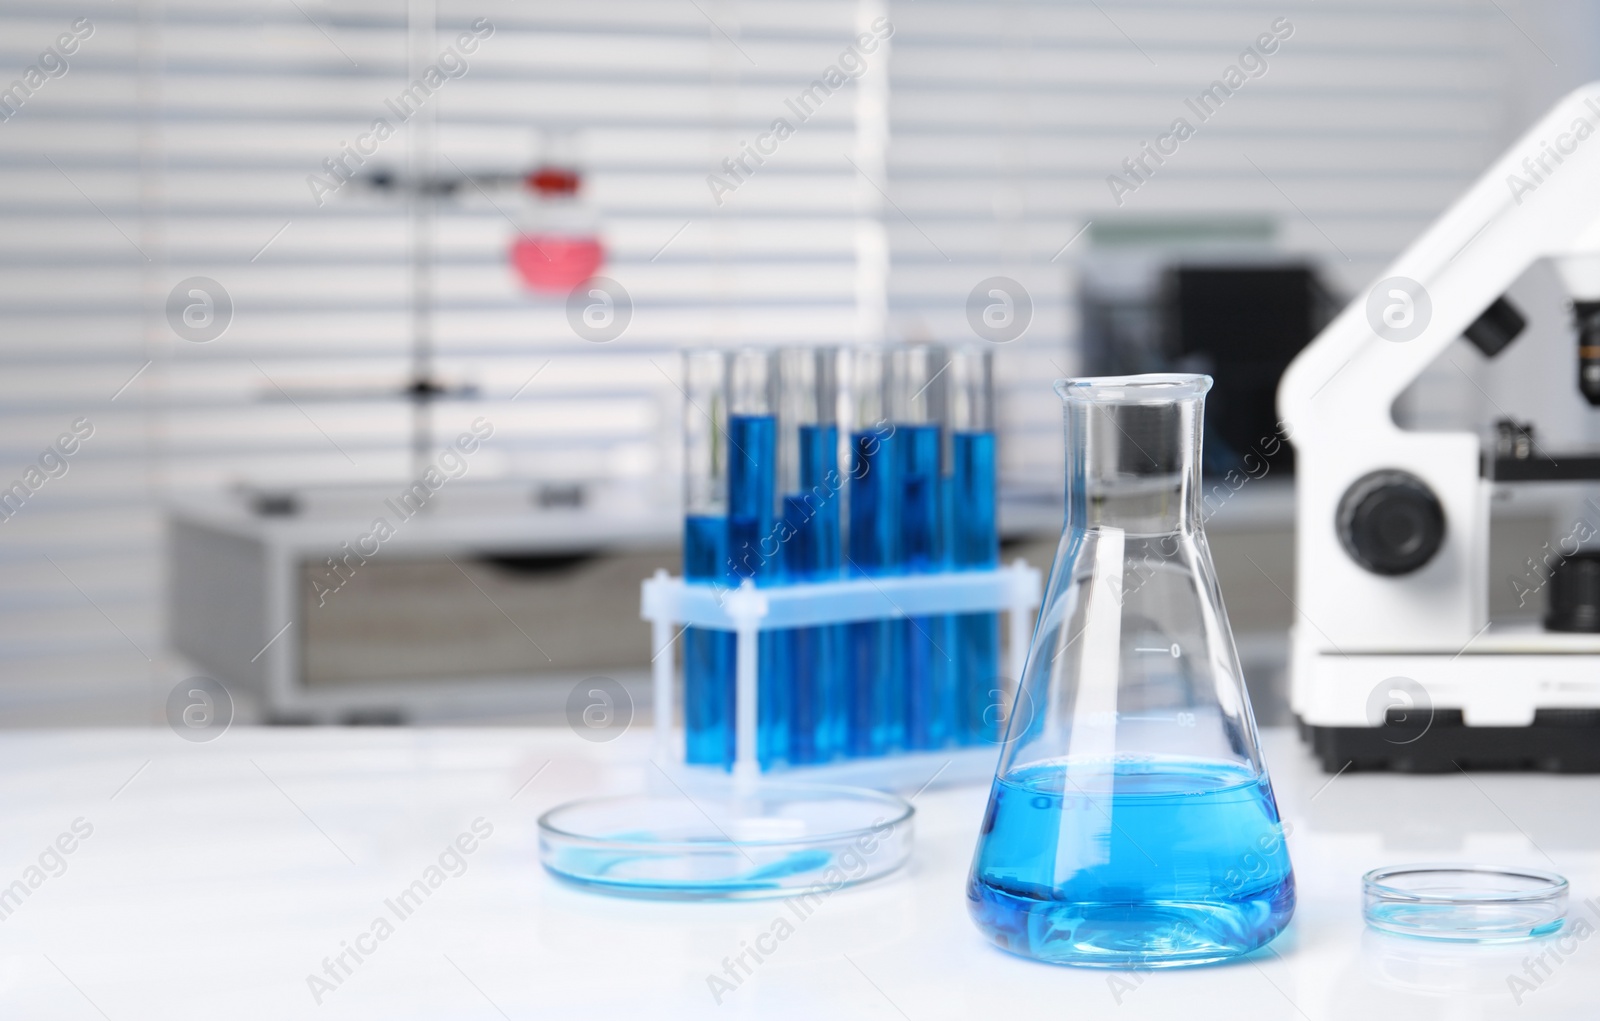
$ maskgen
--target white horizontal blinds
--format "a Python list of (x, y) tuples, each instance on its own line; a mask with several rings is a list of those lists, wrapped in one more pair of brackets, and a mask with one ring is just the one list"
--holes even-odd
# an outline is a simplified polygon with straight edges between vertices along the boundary
[[(838, 101), (718, 208), (705, 173), (783, 111), (782, 97), (822, 65), (853, 23), (853, 4), (820, 9), (758, 3), (663, 9), (654, 4), (481, 5), (440, 3), (440, 54), (475, 23), (482, 38), (461, 72), (426, 99), (425, 113), (437, 117), (438, 174), (521, 174), (553, 136), (586, 173), (583, 196), (599, 216), (610, 259), (602, 272), (622, 283), (631, 298), (634, 318), (624, 335), (602, 346), (575, 336), (562, 298), (529, 295), (515, 279), (505, 254), (528, 201), (520, 191), (466, 186), (439, 204), (433, 223), (433, 332), (440, 383), (475, 388), (481, 399), (440, 404), (441, 433), (481, 414), (495, 423), (503, 473), (595, 479), (627, 477), (669, 495), (677, 482), (660, 478), (676, 393), (663, 374), (678, 371), (672, 349), (685, 344), (827, 339), (849, 333), (854, 316), (849, 177), (817, 155), (850, 130), (850, 109)], [(170, 189), (187, 200), (173, 207), (173, 277), (225, 258), (241, 312), (225, 341), (182, 353), (185, 390), (241, 406), (229, 412), (242, 445), (173, 452), (175, 483), (211, 486), (241, 475), (284, 482), (403, 474), (408, 408), (403, 402), (340, 399), (351, 391), (395, 389), (408, 378), (411, 227), (402, 198), (346, 185), (317, 205), (307, 178), (383, 117), (397, 129), (360, 168), (406, 171), (411, 124), (402, 125), (394, 107), (406, 84), (404, 9), (393, 3), (306, 8), (327, 39), (290, 9), (268, 8), (264, 28), (280, 48), (304, 29), (291, 54), (270, 48), (230, 66), (168, 58)], [(185, 50), (208, 53), (232, 28), (208, 7), (168, 9), (169, 31), (190, 33)], [(221, 157), (224, 173), (184, 168)], [(251, 253), (281, 232), (255, 263)]]
[(0, 711), (9, 720), (63, 674), (104, 669), (139, 678), (157, 652), (158, 525), (148, 467), (153, 424), (141, 399), (119, 389), (146, 358), (140, 313), (157, 257), (148, 214), (149, 121), (141, 115), (153, 99), (139, 70), (151, 61), (154, 36), (139, 24), (134, 4), (90, 1), (72, 6), (18, 3), (0, 9), (0, 268), (0, 524)]
[[(1280, 245), (1318, 258), (1334, 286), (1349, 291), (1365, 283), (1475, 176), (1499, 148), (1506, 51), (1516, 31), (1493, 5), (1454, 2), (1276, 4), (1250, 1), (1200, 7), (1184, 2), (1023, 2), (994, 5), (920, 0), (896, 3), (890, 157), (894, 210), (887, 215), (893, 252), (890, 305), (895, 323), (936, 336), (970, 336), (964, 303), (975, 282), (1000, 273), (1022, 281), (1035, 299), (1035, 322), (1021, 339), (1001, 347), (997, 363), (1007, 435), (1004, 477), (1013, 488), (1059, 487), (1059, 408), (1042, 383), (1071, 369), (1076, 312), (1068, 279), (1090, 244), (1087, 232), (1062, 251), (1087, 222), (1213, 214), (1266, 214), (1277, 220)], [(1276, 53), (1249, 59), (1255, 71), (1203, 120), (1187, 105), (1277, 23)], [(1120, 167), (1181, 117), (1195, 132), (1139, 183)], [(1115, 172), (1137, 187), (1115, 199), (1106, 178)]]
[[(387, 105), (409, 84), (403, 0), (278, 3), (169, 0), (80, 6), (97, 27), (71, 68), (0, 127), (1, 312), (0, 437), (13, 476), (74, 418), (87, 413), (98, 429), (62, 479), (50, 481), (0, 533), (0, 654), (16, 678), (61, 673), (42, 657), (103, 653), (94, 670), (138, 669), (161, 647), (161, 504), (167, 497), (245, 483), (267, 487), (406, 478), (411, 406), (394, 394), (411, 379), (411, 222), (402, 199), (348, 184), (319, 202), (307, 179), (385, 116), (396, 128), (360, 170), (406, 170), (410, 129)], [(858, 150), (853, 84), (796, 118), (784, 103), (819, 78), (857, 31), (860, 3), (464, 3), (438, 4), (440, 52), (475, 23), (495, 29), (426, 102), (436, 116), (440, 174), (525, 173), (552, 134), (577, 155), (610, 258), (604, 270), (632, 295), (633, 322), (616, 341), (594, 345), (573, 334), (563, 300), (527, 294), (505, 258), (525, 198), (515, 191), (463, 188), (439, 206), (432, 228), (434, 368), (440, 384), (477, 393), (437, 402), (436, 435), (447, 437), (481, 414), (497, 427), (491, 456), (473, 459), (472, 477), (631, 482), (666, 512), (676, 498), (677, 349), (680, 345), (851, 341), (860, 329), (862, 185), (841, 155)], [(233, 303), (227, 332), (206, 343), (183, 340), (168, 326), (164, 302), (181, 279), (215, 280)], [(43, 3), (0, 12), (0, 74), (22, 66), (73, 18)], [(718, 205), (706, 177), (786, 115), (796, 130)]]

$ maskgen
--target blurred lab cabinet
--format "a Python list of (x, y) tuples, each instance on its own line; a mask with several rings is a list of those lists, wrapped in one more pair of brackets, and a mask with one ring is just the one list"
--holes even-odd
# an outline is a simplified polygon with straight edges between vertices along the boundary
[(227, 500), (180, 505), (169, 512), (169, 620), (173, 647), (210, 676), (255, 701), (266, 719), (281, 722), (401, 722), (431, 720), (559, 717), (575, 684), (600, 675), (620, 682), (642, 707), (648, 693), (649, 629), (638, 617), (639, 582), (660, 567), (676, 568), (674, 522), (657, 514), (609, 512), (603, 507), (533, 509), (506, 498), (500, 507), (479, 499), (470, 514), (440, 507), (399, 522), (381, 543), (370, 537), (371, 514), (335, 512), (268, 512)]

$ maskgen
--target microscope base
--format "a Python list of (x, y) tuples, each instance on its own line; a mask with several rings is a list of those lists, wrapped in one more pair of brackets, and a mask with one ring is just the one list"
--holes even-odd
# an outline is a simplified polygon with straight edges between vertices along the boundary
[(1343, 770), (1383, 770), (1412, 773), (1444, 773), (1465, 770), (1536, 771), (1564, 773), (1600, 773), (1600, 709), (1547, 709), (1539, 710), (1532, 724), (1524, 726), (1465, 726), (1459, 710), (1437, 710), (1419, 735), (1417, 726), (1389, 724), (1378, 727), (1313, 725), (1299, 720), (1300, 736), (1311, 748), (1326, 773)]

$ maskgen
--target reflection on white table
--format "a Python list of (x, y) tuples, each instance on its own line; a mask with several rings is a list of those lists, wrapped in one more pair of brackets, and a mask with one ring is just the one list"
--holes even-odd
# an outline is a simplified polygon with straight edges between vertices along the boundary
[(537, 865), (535, 818), (547, 808), (582, 794), (641, 790), (652, 772), (644, 729), (596, 744), (564, 730), (234, 730), (207, 744), (185, 743), (166, 730), (8, 734), (0, 738), (0, 999), (6, 1017), (38, 1019), (392, 1019), (677, 1018), (1163, 1018), (1268, 1019), (1594, 1017), (1600, 992), (1600, 938), (1567, 938), (1495, 947), (1434, 944), (1365, 931), (1359, 909), (1359, 875), (1378, 865), (1415, 860), (1480, 861), (1554, 869), (1572, 880), (1572, 918), (1600, 927), (1600, 778), (1499, 774), (1410, 777), (1347, 773), (1329, 781), (1287, 730), (1263, 733), (1299, 883), (1299, 909), (1287, 934), (1233, 965), (1146, 973), (1073, 970), (1036, 964), (994, 950), (968, 921), (962, 888), (987, 790), (981, 787), (931, 788), (917, 797), (916, 847), (909, 867), (877, 884), (839, 891), (802, 913), (782, 901), (724, 904), (640, 902), (591, 895), (557, 883)]

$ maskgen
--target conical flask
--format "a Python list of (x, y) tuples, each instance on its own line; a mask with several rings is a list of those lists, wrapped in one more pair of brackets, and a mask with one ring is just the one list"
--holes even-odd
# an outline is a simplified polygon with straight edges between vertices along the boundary
[(1146, 375), (1058, 381), (1055, 388), (1065, 402), (1068, 513), (1002, 750), (968, 884), (969, 909), (980, 929), (1005, 950), (1052, 963), (1113, 967), (1155, 967), (1212, 962), (1249, 952), (1274, 938), (1289, 922), (1296, 898), (1291, 866), (1232, 637), (1200, 519), (1200, 466), (1204, 398), (1213, 381), (1204, 375)]

